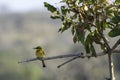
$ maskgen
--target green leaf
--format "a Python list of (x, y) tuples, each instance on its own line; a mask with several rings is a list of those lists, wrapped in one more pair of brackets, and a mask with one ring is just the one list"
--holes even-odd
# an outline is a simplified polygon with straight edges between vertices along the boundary
[(63, 16), (62, 14), (61, 19), (61, 21), (64, 21), (66, 17), (67, 16)]
[(120, 28), (115, 28), (111, 30), (108, 34), (110, 37), (115, 37), (120, 35)]
[(74, 35), (75, 31), (74, 27), (73, 25), (71, 29), (72, 35)]
[(80, 2), (79, 3), (83, 2), (85, 0), (76, 0)]
[(84, 44), (86, 52), (86, 53), (90, 53), (90, 47), (89, 43), (85, 42), (85, 46)]
[(66, 15), (67, 13), (67, 8), (66, 10), (65, 6), (61, 6), (61, 11), (63, 15)]
[(92, 56), (97, 57), (97, 56), (94, 46), (91, 44), (90, 48), (92, 53)]
[(53, 12), (57, 11), (57, 8), (56, 8), (48, 3), (46, 2), (44, 2), (44, 6), (50, 11)]
[(74, 35), (73, 40), (74, 44), (75, 43), (77, 42), (77, 37), (78, 36)]
[(79, 41), (81, 41), (82, 44), (84, 44), (85, 34), (83, 31), (78, 37)]
[(58, 32), (61, 32), (62, 30), (62, 28), (59, 28)]
[(76, 19), (77, 18), (77, 14), (73, 14), (75, 15), (71, 16), (71, 19)]
[(61, 28), (61, 32), (63, 32), (69, 28), (70, 28), (69, 24), (63, 23)]
[(60, 19), (60, 16), (58, 15), (52, 15), (51, 18), (54, 19)]
[(118, 24), (120, 21), (120, 16), (118, 15), (114, 15), (116, 16), (112, 18), (112, 22), (116, 24)]
[(84, 46), (85, 46), (86, 53), (90, 53), (90, 46), (91, 40), (90, 33), (86, 38)]
[(79, 42), (80, 40), (82, 44), (84, 44), (85, 34), (84, 30), (80, 30), (78, 27), (76, 30), (76, 34)]
[(90, 52), (92, 52), (92, 56), (97, 57), (95, 49), (93, 45), (92, 36), (92, 34), (90, 32), (86, 38), (85, 45), (84, 44), (86, 52), (86, 53), (90, 54)]
[(114, 0), (116, 1), (114, 2), (119, 4), (120, 2), (120, 0)]
[(103, 24), (103, 29), (106, 30), (104, 29), (108, 28), (108, 26), (107, 22), (104, 21)]
[(106, 51), (106, 47), (105, 44), (100, 44), (102, 50), (105, 51)]

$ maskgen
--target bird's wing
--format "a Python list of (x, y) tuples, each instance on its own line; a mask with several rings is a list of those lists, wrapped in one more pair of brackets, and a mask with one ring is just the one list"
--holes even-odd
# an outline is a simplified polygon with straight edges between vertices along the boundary
[(43, 49), (42, 52), (44, 56), (45, 54), (44, 50)]

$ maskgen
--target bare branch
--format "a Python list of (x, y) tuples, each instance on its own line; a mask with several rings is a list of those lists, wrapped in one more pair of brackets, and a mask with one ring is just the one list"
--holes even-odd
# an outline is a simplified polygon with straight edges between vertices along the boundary
[[(70, 54), (60, 55), (59, 56), (47, 57), (42, 60), (49, 60), (53, 59), (62, 58), (70, 57), (79, 56), (83, 57), (83, 55), (81, 55), (81, 53), (74, 53)], [(82, 53), (82, 54), (83, 54), (84, 53)]]
[[(90, 55), (83, 55), (83, 53), (77, 53), (75, 54), (69, 54), (56, 56), (48, 57), (42, 59), (45, 60), (51, 60), (61, 58), (74, 57), (84, 58), (85, 57), (90, 57)], [(36, 58), (30, 58), (32, 59), (28, 59), (23, 61), (19, 61), (18, 63), (22, 63), (34, 61), (38, 60), (42, 60), (39, 58), (40, 59)], [(102, 56), (107, 54), (105, 52), (101, 52), (96, 55), (98, 56)], [(120, 53), (120, 50), (113, 50), (112, 53)], [(91, 57), (92, 57), (92, 56), (91, 55)]]
[[(76, 54), (65, 54), (65, 55), (58, 55), (58, 56), (46, 57), (46, 58), (43, 58), (43, 60), (53, 60), (53, 59), (58, 59), (58, 58), (74, 57), (74, 56), (80, 56), (83, 57), (83, 56), (81, 56), (81, 53), (76, 53)], [(31, 61), (35, 61), (35, 60), (42, 60), (40, 58), (31, 58), (31, 59), (27, 59), (28, 60), (20, 61), (18, 63), (32, 62)], [(83, 54), (83, 53), (82, 53)]]
[(120, 53), (120, 50), (113, 50), (112, 53)]
[[(110, 45), (109, 45), (107, 40), (104, 35), (102, 31), (99, 30), (99, 32), (102, 38), (105, 43), (105, 45), (107, 49), (108, 54), (110, 52), (111, 52), (111, 50)], [(110, 54), (111, 54), (111, 53), (110, 53)]]
[(60, 65), (56, 67), (59, 68), (68, 63), (80, 57), (81, 56), (77, 56), (75, 57), (71, 58), (73, 59), (68, 60)]
[(113, 52), (116, 47), (120, 44), (120, 39), (119, 39), (112, 48), (111, 52), (112, 51)]
[(22, 63), (34, 61), (39, 59), (37, 58), (30, 58), (32, 59), (28, 59), (24, 61), (18, 61), (18, 63)]

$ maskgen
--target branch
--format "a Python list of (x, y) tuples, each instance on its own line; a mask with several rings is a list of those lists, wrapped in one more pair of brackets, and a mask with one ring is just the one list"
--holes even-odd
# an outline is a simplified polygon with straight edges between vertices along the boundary
[[(61, 58), (73, 57), (77, 57), (81, 58), (90, 57), (90, 55), (83, 55), (83, 53), (75, 53), (77, 54), (72, 54), (60, 55), (56, 56), (48, 57), (43, 58), (43, 60), (51, 60)], [(42, 60), (39, 58), (30, 58), (32, 59), (28, 59), (23, 61), (18, 61), (18, 63), (22, 63), (34, 61), (38, 60)], [(102, 56), (107, 54), (105, 52), (101, 52), (96, 55), (98, 56)], [(113, 50), (112, 53), (120, 53), (120, 50)], [(91, 55), (91, 57), (92, 57), (92, 56)]]
[(120, 39), (119, 39), (112, 48), (111, 51), (112, 53), (116, 47), (120, 44)]
[[(49, 60), (54, 59), (63, 58), (70, 57), (79, 56), (84, 57), (80, 55), (84, 53), (77, 53), (75, 54), (68, 54), (55, 56), (43, 58), (43, 60)], [(30, 58), (32, 59), (28, 59), (23, 61), (18, 61), (18, 63), (22, 63), (29, 62), (37, 60), (42, 60), (39, 58)]]
[(114, 68), (113, 61), (111, 56), (112, 52), (120, 43), (120, 39), (119, 39), (112, 48), (112, 49), (108, 51), (108, 57), (109, 65), (110, 77), (111, 80), (115, 80)]
[(101, 36), (103, 39), (107, 48), (108, 57), (109, 65), (110, 77), (111, 80), (115, 80), (114, 68), (113, 61), (111, 56), (112, 52), (120, 43), (120, 39), (118, 40), (112, 48), (112, 50), (110, 47), (108, 43), (107, 42), (107, 41), (102, 33), (100, 31), (101, 35)]
[(18, 64), (21, 63), (29, 62), (34, 61), (39, 59), (37, 58), (30, 58), (32, 59), (28, 59), (23, 61), (18, 61)]
[(60, 58), (72, 57), (77, 56), (83, 57), (83, 55), (82, 54), (84, 53), (73, 53), (71, 54), (59, 55), (59, 56), (47, 57), (42, 60), (48, 60)]
[[(79, 56), (75, 57), (73, 57), (73, 58), (65, 62), (58, 66), (57, 67), (59, 68), (68, 63), (78, 58), (79, 58), (81, 57)], [(98, 56), (106, 55), (105, 54), (105, 52), (101, 52), (103, 53), (99, 53)], [(120, 53), (120, 50), (114, 50), (113, 53)], [(81, 58), (82, 58), (86, 57), (84, 56), (82, 57)]]
[(107, 53), (110, 53), (111, 55), (110, 51), (111, 53), (111, 49), (108, 43), (108, 42), (105, 37), (102, 31), (99, 30), (99, 32), (102, 38), (105, 43), (105, 45), (107, 49)]
[(74, 57), (71, 59), (65, 62), (58, 66), (56, 67), (59, 68), (64, 65), (80, 57), (81, 56), (77, 56), (75, 57)]

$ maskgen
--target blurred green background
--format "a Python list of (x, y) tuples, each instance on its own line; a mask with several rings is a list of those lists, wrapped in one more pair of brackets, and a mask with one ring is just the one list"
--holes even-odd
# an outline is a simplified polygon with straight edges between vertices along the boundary
[[(35, 57), (35, 52), (32, 48), (37, 46), (39, 45), (43, 47), (47, 56), (53, 56), (57, 55), (75, 53), (80, 52), (84, 52), (84, 47), (80, 44), (74, 44), (72, 40), (71, 32), (67, 31), (63, 33), (58, 33), (58, 29), (59, 29), (61, 23), (59, 20), (57, 21), (50, 19), (50, 13), (45, 10), (33, 10), (25, 12), (19, 13), (21, 12), (12, 12), (6, 11), (7, 9), (4, 6), (0, 7), (1, 11), (0, 16), (0, 80), (105, 80), (106, 77), (109, 77), (109, 71), (108, 66), (107, 55), (96, 58), (87, 59), (77, 59), (74, 61), (58, 69), (57, 66), (70, 58), (62, 59), (58, 59), (54, 60), (46, 61), (47, 68), (42, 68), (41, 62), (39, 61), (35, 61), (28, 63), (18, 64), (18, 61), (24, 60)], [(120, 79), (119, 74), (120, 76), (120, 62), (119, 64), (120, 59), (120, 55), (116, 54), (114, 55), (113, 55), (115, 67), (116, 80)], [(113, 41), (118, 39), (116, 38), (114, 39), (110, 39), (110, 41)], [(111, 45), (114, 43), (110, 43)], [(96, 49), (100, 51), (98, 48)]]

